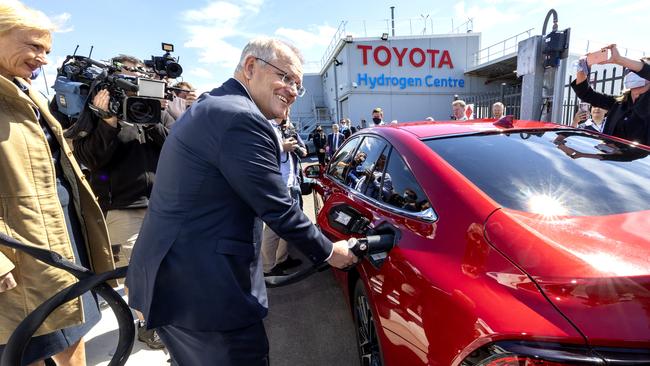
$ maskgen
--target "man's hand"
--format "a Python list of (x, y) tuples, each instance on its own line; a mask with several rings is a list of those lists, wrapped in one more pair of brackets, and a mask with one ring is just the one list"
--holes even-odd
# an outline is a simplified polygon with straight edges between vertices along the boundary
[(3, 275), (0, 275), (0, 293), (2, 293), (6, 291), (8, 291), (18, 286), (11, 272), (9, 272)]
[(333, 250), (332, 255), (328, 261), (331, 266), (341, 269), (348, 267), (358, 262), (358, 258), (350, 251), (348, 246), (348, 242), (344, 240), (333, 243)]
[(293, 152), (295, 149), (299, 147), (297, 140), (293, 138), (288, 138), (290, 139), (285, 139), (283, 142), (282, 151), (287, 152)]
[[(97, 93), (93, 99), (92, 103), (95, 107), (104, 111), (108, 111), (110, 96), (109, 92), (104, 88)], [(116, 117), (112, 116), (113, 117), (103, 119), (104, 122), (115, 128), (117, 127), (117, 123), (118, 121)]]

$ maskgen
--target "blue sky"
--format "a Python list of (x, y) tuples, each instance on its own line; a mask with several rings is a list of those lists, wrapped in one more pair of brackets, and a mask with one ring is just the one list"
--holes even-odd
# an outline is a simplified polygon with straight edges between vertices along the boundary
[[(86, 55), (94, 45), (93, 58), (105, 60), (119, 53), (129, 54), (143, 59), (162, 54), (160, 42), (173, 43), (184, 70), (183, 79), (192, 83), (201, 91), (209, 90), (219, 85), (231, 76), (242, 48), (250, 38), (261, 35), (281, 37), (293, 42), (304, 52), (306, 72), (320, 71), (320, 60), (342, 21), (347, 21), (344, 33), (359, 36), (378, 36), (385, 31), (390, 14), (390, 6), (395, 6), (396, 35), (421, 35), (426, 24), (426, 33), (450, 33), (454, 26), (465, 32), (469, 24), (473, 32), (481, 32), (483, 48), (532, 28), (534, 34), (540, 34), (546, 13), (553, 7), (558, 12), (560, 29), (571, 27), (571, 46), (573, 52), (584, 53), (587, 49), (594, 50), (608, 43), (615, 43), (627, 49), (630, 56), (641, 56), (643, 52), (650, 55), (650, 40), (647, 20), (650, 13), (650, 1), (608, 0), (575, 1), (571, 0), (534, 0), (432, 1), (336, 0), (324, 1), (266, 0), (214, 1), (205, 0), (143, 1), (22, 0), (25, 4), (44, 12), (56, 21), (61, 30), (53, 35), (53, 47), (46, 73), (49, 84), (53, 82), (56, 71), (62, 60), (79, 45), (79, 54)], [(44, 91), (43, 77), (34, 84)]]

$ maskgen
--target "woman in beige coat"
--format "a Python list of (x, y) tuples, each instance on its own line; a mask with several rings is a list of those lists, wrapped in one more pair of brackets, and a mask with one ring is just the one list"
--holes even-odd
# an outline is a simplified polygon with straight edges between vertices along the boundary
[[(46, 100), (26, 82), (34, 71), (44, 65), (51, 46), (51, 24), (44, 14), (25, 7), (17, 2), (1, 2), (0, 7), (0, 112), (0, 231), (26, 244), (58, 252), (64, 257), (99, 272), (113, 269), (112, 256), (102, 213), (70, 150), (63, 137), (61, 126), (49, 112)], [(20, 321), (44, 301), (77, 281), (73, 276), (64, 271), (50, 267), (25, 254), (0, 246), (0, 356), (9, 337)], [(65, 304), (52, 313), (32, 339), (23, 357), (25, 364), (42, 365), (44, 359), (51, 357), (60, 365), (85, 365), (85, 352), (82, 337), (98, 320), (100, 316), (96, 301), (90, 293)]]

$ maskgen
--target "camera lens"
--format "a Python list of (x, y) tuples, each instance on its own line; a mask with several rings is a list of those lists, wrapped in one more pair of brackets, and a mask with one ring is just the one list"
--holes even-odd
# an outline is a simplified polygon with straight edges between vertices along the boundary
[(166, 65), (166, 72), (168, 77), (172, 78), (176, 78), (181, 76), (183, 70), (180, 64), (170, 61), (168, 61)]
[(151, 124), (158, 123), (161, 119), (161, 108), (160, 101), (156, 99), (151, 99), (131, 97), (127, 99), (125, 117), (128, 122), (140, 124)]

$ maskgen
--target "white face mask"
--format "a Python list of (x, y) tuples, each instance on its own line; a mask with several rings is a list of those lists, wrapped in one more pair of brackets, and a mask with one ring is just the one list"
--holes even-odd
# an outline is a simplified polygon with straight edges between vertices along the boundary
[(642, 78), (635, 73), (631, 72), (629, 74), (625, 76), (624, 81), (624, 85), (626, 89), (630, 89), (637, 88), (645, 86), (648, 82), (646, 79)]

